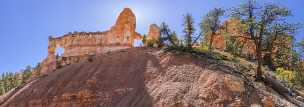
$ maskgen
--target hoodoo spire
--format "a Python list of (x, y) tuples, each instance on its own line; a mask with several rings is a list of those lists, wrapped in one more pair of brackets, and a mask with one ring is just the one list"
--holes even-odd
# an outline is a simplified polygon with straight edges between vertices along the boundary
[(116, 26), (125, 25), (129, 26), (129, 27), (134, 29), (135, 31), (136, 27), (136, 17), (132, 10), (131, 9), (126, 7), (126, 8), (123, 9), (123, 10), (119, 15), (116, 21), (116, 25), (115, 23)]

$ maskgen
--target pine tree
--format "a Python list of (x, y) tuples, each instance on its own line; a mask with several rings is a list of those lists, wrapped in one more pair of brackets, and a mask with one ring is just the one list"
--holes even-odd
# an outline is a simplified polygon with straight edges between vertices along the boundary
[(286, 16), (290, 15), (290, 11), (286, 8), (278, 6), (273, 4), (267, 5), (262, 6), (262, 8), (258, 8), (257, 3), (253, 0), (248, 0), (248, 2), (233, 10), (232, 12), (232, 16), (234, 16), (240, 19), (244, 23), (248, 26), (247, 31), (248, 35), (249, 35), (248, 39), (250, 39), (254, 41), (255, 46), (255, 50), (257, 62), (258, 64), (256, 72), (256, 80), (262, 80), (262, 68), (263, 60), (262, 56), (265, 49), (264, 44), (266, 38), (270, 36), (268, 33), (268, 31), (270, 27), (273, 23), (282, 21)]
[(162, 22), (160, 26), (160, 32), (161, 36), (160, 40), (162, 44), (176, 47), (177, 46), (177, 42), (173, 39), (177, 39), (178, 38), (173, 36), (177, 36), (175, 32), (172, 33), (172, 32), (168, 25), (164, 22)]
[(192, 16), (193, 15), (187, 14), (184, 16), (184, 25), (183, 23), (184, 28), (183, 32), (185, 33), (185, 38), (186, 48), (188, 49), (192, 49), (192, 45), (193, 45), (192, 41), (193, 37), (194, 34), (196, 29), (194, 27), (194, 20)]
[(147, 38), (145, 34), (144, 33), (142, 40), (143, 44), (146, 44), (147, 40), (146, 41)]
[(27, 66), (25, 69), (15, 73), (11, 72), (6, 72), (1, 74), (0, 81), (0, 95), (4, 94), (9, 91), (26, 83), (26, 79), (27, 80), (32, 77), (33, 68), (31, 66)]

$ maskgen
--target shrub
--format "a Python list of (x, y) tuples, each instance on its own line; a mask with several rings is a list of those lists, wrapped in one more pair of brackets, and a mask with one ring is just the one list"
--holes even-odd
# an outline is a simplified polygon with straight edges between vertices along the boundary
[(202, 45), (199, 47), (194, 48), (195, 51), (204, 52), (208, 52), (209, 51), (208, 48), (209, 50), (208, 45), (203, 45), (205, 44)]
[(29, 80), (32, 76), (32, 72), (37, 68), (33, 68), (29, 66), (28, 65), (25, 69), (15, 73), (10, 72), (2, 73), (2, 75), (0, 75), (0, 95), (2, 95), (6, 93), (7, 92), (8, 92), (13, 89), (21, 86), (27, 82), (27, 80)]
[(161, 45), (159, 41), (154, 39), (147, 39), (146, 42), (147, 47), (152, 47), (157, 48), (155, 47), (160, 47)]
[(289, 85), (292, 85), (293, 84), (295, 80), (295, 76), (294, 72), (289, 70), (284, 70), (286, 69), (279, 67), (281, 68), (277, 68), (275, 72), (275, 73), (279, 79), (283, 80), (284, 81), (288, 82)]
[(240, 59), (238, 57), (234, 56), (233, 55), (232, 61), (236, 63), (240, 63)]

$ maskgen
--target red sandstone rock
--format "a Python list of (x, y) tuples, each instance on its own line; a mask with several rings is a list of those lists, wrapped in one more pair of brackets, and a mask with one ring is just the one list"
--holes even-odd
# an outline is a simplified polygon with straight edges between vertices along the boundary
[(268, 97), (266, 97), (262, 99), (262, 104), (263, 102), (264, 107), (276, 107), (274, 102), (272, 98)]
[[(253, 87), (243, 77), (228, 70), (232, 68), (214, 63), (209, 59), (198, 60), (188, 56), (178, 56), (171, 54), (163, 53), (157, 50), (137, 49), (131, 49), (121, 50), (121, 49), (130, 47), (135, 39), (139, 39), (141, 35), (135, 32), (136, 26), (136, 17), (128, 7), (119, 15), (117, 22), (109, 31), (101, 32), (90, 32), (70, 33), (58, 38), (49, 38), (48, 56), (42, 63), (41, 72), (49, 75), (45, 76), (41, 76), (30, 82), (20, 89), (16, 88), (5, 95), (0, 97), (0, 103), (1, 107), (42, 107), (46, 106), (51, 107), (206, 107), (226, 107), (263, 106), (271, 107), (276, 106), (274, 98), (265, 96), (261, 93), (257, 94), (257, 89)], [(159, 28), (154, 24), (149, 27), (148, 39), (157, 39), (160, 37)], [(215, 38), (215, 47), (219, 49), (224, 49), (226, 44), (221, 32)], [(59, 46), (65, 49), (63, 56), (57, 58), (55, 55), (55, 50)], [(246, 52), (250, 53), (254, 52), (252, 48), (255, 45), (248, 45)], [(242, 38), (238, 40), (248, 44), (252, 44), (252, 42)], [(229, 26), (229, 31), (238, 33), (235, 28)], [(61, 65), (70, 65), (56, 70), (58, 64)], [(92, 57), (91, 61), (85, 60), (88, 56)], [(280, 102), (278, 103), (289, 104), (293, 107), (292, 103)], [(276, 100), (285, 101), (284, 99), (276, 98)], [(117, 52), (111, 53), (114, 49)], [(55, 70), (57, 72), (47, 72)], [(232, 23), (233, 27), (237, 25)], [(226, 25), (230, 25), (227, 21)], [(110, 52), (106, 54), (103, 52)]]
[[(276, 101), (276, 104), (287, 104), (285, 99), (280, 98), (268, 97), (259, 93), (261, 89), (253, 88), (241, 75), (235, 74), (229, 70), (231, 68), (214, 63), (209, 59), (199, 59), (184, 55), (176, 55), (168, 53), (162, 53), (161, 51), (154, 49), (133, 48), (131, 49), (121, 50), (98, 55), (94, 58), (92, 62), (84, 61), (61, 68), (49, 74), (48, 76), (40, 77), (18, 90), (7, 100), (0, 99), (0, 107), (248, 107), (272, 106), (272, 101)], [(289, 107), (294, 107), (289, 102)], [(263, 90), (263, 92), (268, 90)]]
[(151, 24), (149, 28), (149, 31), (147, 36), (147, 40), (152, 40), (150, 39), (159, 40), (160, 36), (160, 28), (155, 24)]
[[(227, 37), (229, 37), (236, 38), (237, 42), (242, 43), (239, 45), (243, 44), (244, 46), (241, 53), (242, 53), (243, 56), (251, 57), (256, 55), (255, 54), (256, 48), (253, 40), (251, 40), (249, 35), (243, 31), (241, 30), (247, 25), (242, 24), (240, 20), (236, 19), (230, 19), (225, 21), (221, 28), (216, 34), (214, 38), (213, 47), (219, 50), (223, 51), (225, 50), (227, 46), (226, 41)], [(284, 47), (288, 47), (292, 46), (289, 44), (291, 44), (289, 40), (285, 40), (288, 38), (279, 38), (274, 42), (275, 44), (273, 45), (288, 45)], [(210, 35), (206, 36), (206, 41), (209, 41), (210, 39)], [(274, 48), (272, 52), (275, 53), (277, 52), (277, 48)], [(274, 54), (273, 57), (275, 56)]]
[[(61, 37), (53, 38), (55, 37), (49, 37), (48, 55), (46, 59), (42, 61), (41, 68), (41, 73), (43, 74), (47, 74), (47, 73), (56, 69), (56, 64), (57, 58), (56, 60), (55, 52), (56, 48), (60, 47), (64, 48), (64, 52), (62, 56), (63, 57), (75, 57), (100, 53), (102, 53), (108, 50), (109, 48), (107, 47), (113, 48), (118, 47), (123, 48), (127, 48), (132, 47), (135, 38), (136, 39), (140, 39), (141, 35), (135, 31), (136, 29), (136, 18), (134, 14), (130, 8), (125, 8), (119, 15), (117, 20), (114, 26), (112, 26), (110, 30), (103, 32), (81, 32), (69, 33)], [(69, 61), (72, 62), (76, 62), (74, 61)]]
[[(255, 54), (255, 45), (253, 41), (253, 40), (248, 39), (248, 37), (250, 38), (247, 33), (243, 33), (242, 29), (245, 25), (240, 22), (240, 20), (234, 19), (230, 19), (226, 21), (225, 21), (221, 28), (216, 34), (214, 38), (213, 47), (219, 50), (224, 51), (226, 48), (227, 47), (226, 40), (228, 37), (236, 38), (237, 42), (244, 44), (243, 51), (242, 49), (242, 54), (246, 56), (254, 56)], [(205, 37), (208, 42), (210, 39), (210, 35), (209, 35)]]

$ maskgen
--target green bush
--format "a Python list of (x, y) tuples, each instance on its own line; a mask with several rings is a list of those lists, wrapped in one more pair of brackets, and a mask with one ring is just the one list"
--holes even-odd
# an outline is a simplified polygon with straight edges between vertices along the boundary
[(194, 48), (195, 51), (204, 52), (208, 52), (209, 51), (208, 48), (209, 50), (208, 45), (202, 45), (199, 47)]
[(28, 66), (27, 65), (26, 69), (19, 72), (13, 73), (12, 72), (2, 73), (2, 75), (0, 77), (0, 95), (2, 95), (9, 91), (26, 83), (26, 82), (30, 77), (31, 79), (32, 73), (32, 71), (35, 69)]
[(281, 68), (277, 68), (275, 72), (276, 76), (280, 79), (284, 81), (288, 82), (289, 85), (292, 85), (295, 81), (295, 76), (294, 72), (290, 70), (286, 70), (286, 69), (279, 67)]
[(233, 55), (232, 61), (236, 63), (240, 63), (240, 59), (238, 57), (234, 56)]

